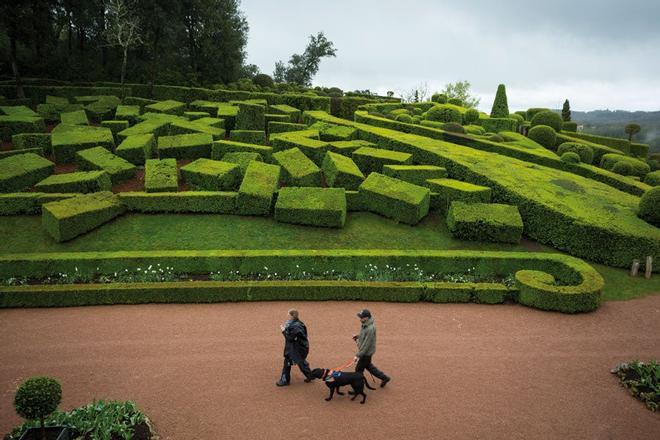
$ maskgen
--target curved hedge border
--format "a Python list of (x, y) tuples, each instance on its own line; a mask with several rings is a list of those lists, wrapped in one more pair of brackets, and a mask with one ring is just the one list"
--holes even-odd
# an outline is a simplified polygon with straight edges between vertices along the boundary
[(504, 285), (489, 283), (397, 282), (324, 281), (247, 281), (233, 282), (199, 281), (123, 284), (33, 285), (0, 287), (0, 307), (35, 307), (158, 302), (206, 302), (272, 300), (343, 300), (463, 302), (500, 303), (509, 298), (534, 307), (571, 313), (590, 311), (598, 307), (603, 280), (599, 273), (583, 261), (563, 254), (513, 252), (432, 250), (418, 251), (394, 250), (277, 250), (169, 251), (94, 252), (69, 253), (11, 254), (0, 256), (0, 276), (46, 277), (60, 272), (71, 273), (76, 269), (82, 273), (109, 273), (121, 271), (128, 267), (146, 267), (157, 264), (174, 268), (175, 272), (190, 274), (237, 270), (243, 273), (255, 273), (265, 270), (285, 273), (295, 266), (297, 271), (325, 269), (348, 273), (357, 267), (417, 265), (422, 270), (440, 273), (470, 273), (481, 276), (502, 275), (524, 271), (537, 271), (559, 281), (562, 285), (537, 285), (530, 282), (523, 284), (524, 297), (519, 299), (516, 290), (508, 290)]

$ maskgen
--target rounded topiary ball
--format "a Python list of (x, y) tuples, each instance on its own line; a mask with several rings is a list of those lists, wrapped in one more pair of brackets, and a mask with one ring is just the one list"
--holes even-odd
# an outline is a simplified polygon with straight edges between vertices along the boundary
[(258, 85), (262, 87), (271, 88), (274, 86), (274, 82), (273, 78), (266, 74), (261, 73), (256, 75), (255, 75), (252, 81), (255, 85)]
[(660, 186), (656, 186), (643, 194), (640, 200), (638, 214), (639, 217), (652, 224), (656, 225), (660, 225)]
[(575, 164), (580, 163), (580, 157), (577, 153), (570, 151), (566, 152), (564, 152), (561, 156), (561, 160), (564, 162), (571, 163)]
[(415, 124), (420, 124), (421, 120), (422, 122), (422, 117), (418, 115), (416, 115), (412, 117), (412, 123)]
[(405, 114), (400, 114), (395, 117), (396, 121), (401, 122), (408, 123), (412, 123), (413, 121), (413, 119), (411, 115), (403, 113)]
[(554, 148), (556, 141), (556, 132), (552, 127), (544, 125), (538, 125), (531, 128), (530, 129), (527, 136), (534, 141), (546, 148), (550, 149)]
[(463, 116), (464, 123), (468, 125), (471, 124), (475, 123), (479, 118), (479, 112), (475, 109), (468, 109)]
[(649, 165), (651, 171), (655, 171), (660, 170), (660, 161), (651, 159), (647, 159), (646, 163)]
[(57, 380), (47, 377), (34, 377), (28, 379), (20, 385), (16, 393), (14, 401), (14, 406), (18, 415), (28, 420), (38, 420), (46, 417), (54, 412), (61, 401), (62, 395), (62, 388)]
[(422, 115), (423, 111), (421, 108), (416, 107), (416, 108), (413, 109), (414, 116), (415, 115)]
[(428, 120), (447, 123), (450, 122), (454, 122), (460, 124), (462, 121), (462, 116), (458, 110), (452, 108), (440, 106), (434, 106), (426, 112), (426, 119)]
[(590, 146), (579, 143), (573, 142), (565, 142), (558, 147), (557, 154), (561, 156), (567, 152), (572, 152), (576, 153), (580, 157), (580, 161), (587, 164), (592, 164), (594, 156), (594, 151)]
[(660, 186), (660, 171), (654, 171), (647, 174), (644, 179), (644, 183), (645, 183), (651, 186)]
[(562, 130), (564, 131), (577, 132), (578, 123), (571, 121), (564, 121), (562, 124)]
[(488, 137), (489, 142), (490, 141), (495, 142), (504, 142), (504, 138), (498, 134), (493, 134)]
[(463, 134), (465, 133), (465, 129), (460, 124), (452, 122), (448, 123), (446, 123), (442, 125), (442, 130), (454, 133), (458, 133)]
[(510, 120), (511, 119), (516, 119), (519, 123), (523, 123), (525, 119), (524, 118), (524, 117), (519, 114), (515, 113), (513, 113), (509, 115)]
[(632, 166), (629, 162), (625, 161), (620, 161), (616, 163), (615, 163), (613, 167), (612, 168), (612, 172), (625, 176), (627, 176), (631, 175), (633, 171), (633, 167)]
[(543, 111), (536, 114), (531, 120), (531, 126), (533, 127), (541, 125), (552, 127), (556, 131), (560, 131), (562, 127), (563, 121), (559, 114), (551, 111)]
[(451, 98), (447, 100), (447, 103), (450, 104), (459, 106), (463, 106), (463, 102), (461, 99), (457, 98)]
[(448, 97), (444, 94), (438, 93), (440, 94), (433, 94), (431, 100), (438, 103), (443, 104), (447, 103)]

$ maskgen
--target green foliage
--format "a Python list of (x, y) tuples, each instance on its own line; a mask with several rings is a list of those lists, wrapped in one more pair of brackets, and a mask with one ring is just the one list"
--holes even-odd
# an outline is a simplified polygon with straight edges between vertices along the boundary
[(147, 159), (145, 165), (145, 191), (148, 193), (177, 191), (178, 187), (178, 179), (177, 164), (175, 159)]
[(642, 127), (638, 124), (634, 123), (630, 123), (625, 126), (624, 130), (627, 135), (628, 133), (628, 139), (631, 143), (632, 141), (632, 137), (636, 134), (640, 132), (641, 128)]
[(340, 228), (344, 226), (346, 215), (346, 200), (343, 188), (333, 188), (285, 187), (280, 189), (275, 208), (275, 221), (314, 226)]
[(564, 153), (569, 152), (573, 152), (578, 154), (580, 162), (588, 164), (592, 164), (594, 157), (594, 153), (593, 149), (589, 146), (584, 144), (572, 142), (565, 142), (558, 146), (557, 153), (558, 155), (563, 156)]
[(529, 138), (534, 141), (546, 148), (553, 149), (555, 145), (556, 139), (556, 132), (552, 127), (544, 125), (536, 125), (529, 130), (528, 135)]
[(535, 115), (541, 112), (547, 111), (551, 111), (549, 109), (545, 108), (531, 108), (527, 110), (526, 115), (526, 119), (527, 121), (531, 121)]
[(213, 143), (213, 136), (209, 134), (196, 133), (198, 134), (185, 134), (170, 136), (160, 136), (157, 141), (158, 145), (158, 153), (160, 158), (190, 159), (194, 159), (211, 156), (211, 146)]
[(135, 135), (127, 136), (119, 145), (116, 150), (116, 155), (135, 165), (143, 165), (145, 161), (151, 158), (155, 150), (156, 143), (154, 134), (149, 133), (147, 134)]
[(136, 170), (136, 166), (121, 157), (114, 154), (102, 147), (96, 147), (76, 152), (76, 162), (79, 169), (84, 171), (101, 170), (108, 173), (113, 184), (132, 178)]
[(413, 123), (413, 117), (408, 114), (400, 114), (396, 116), (395, 120), (406, 123)]
[(326, 183), (330, 187), (335, 187), (344, 188), (348, 190), (357, 190), (364, 179), (364, 176), (356, 164), (351, 158), (335, 153), (329, 151), (326, 154), (322, 164), (322, 168)]
[(649, 150), (650, 146), (646, 144), (632, 143), (630, 145), (630, 151), (631, 155), (632, 155), (639, 158), (646, 158), (648, 155)]
[(562, 131), (572, 132), (573, 133), (577, 132), (577, 129), (578, 125), (576, 122), (568, 121), (564, 121), (562, 124), (562, 128), (561, 126)]
[(131, 212), (154, 213), (201, 213), (224, 214), (237, 214), (236, 210), (238, 194), (234, 192), (212, 191), (188, 191), (184, 192), (154, 192), (150, 193), (142, 192), (125, 192), (118, 194), (123, 205)]
[(237, 201), (237, 212), (242, 215), (266, 215), (270, 214), (273, 196), (279, 185), (281, 173), (280, 166), (254, 161), (248, 165), (245, 175), (240, 186)]
[(266, 144), (266, 132), (259, 130), (232, 130), (230, 133), (230, 140), (236, 142), (246, 143), (251, 144)]
[(619, 163), (626, 163), (628, 167), (619, 168), (620, 171), (624, 171), (629, 174), (624, 175), (631, 175), (639, 177), (643, 179), (645, 175), (650, 172), (650, 167), (646, 162), (627, 156), (612, 153), (603, 155), (601, 158), (600, 166), (605, 169), (615, 172), (614, 167)]
[(24, 153), (0, 159), (0, 193), (19, 191), (31, 186), (53, 173), (55, 164), (39, 155), (32, 153)]
[(479, 118), (480, 114), (479, 114), (478, 110), (471, 108), (464, 113), (463, 118), (463, 123), (467, 125), (474, 124), (479, 120)]
[(426, 113), (426, 120), (441, 122), (445, 123), (452, 122), (456, 123), (461, 124), (463, 118), (460, 112), (454, 108), (450, 107), (446, 105), (437, 105), (429, 109)]
[[(53, 129), (51, 139), (54, 158), (56, 163), (66, 163), (71, 162), (77, 157), (75, 152), (99, 146), (104, 147), (110, 151), (114, 150), (115, 145), (113, 135), (109, 129), (102, 127), (95, 127), (83, 125), (74, 125), (60, 124)], [(138, 126), (136, 126), (122, 132), (125, 132)]]
[[(447, 97), (447, 102), (451, 104), (450, 100), (454, 99), (456, 104), (457, 105), (469, 108), (475, 108), (479, 106), (480, 99), (471, 95), (471, 85), (469, 81), (459, 81), (455, 83), (447, 83), (441, 93), (441, 94)], [(449, 120), (444, 122), (450, 122)]]
[(19, 150), (22, 149), (31, 149), (38, 148), (42, 150), (43, 154), (51, 154), (52, 150), (51, 145), (51, 135), (48, 133), (24, 133), (20, 134), (12, 135), (12, 143), (15, 149)]
[(46, 130), (44, 119), (40, 117), (32, 116), (12, 115), (4, 116), (0, 115), (0, 140), (7, 142), (9, 142), (13, 135), (21, 133), (30, 133), (45, 132)]
[(447, 170), (441, 167), (430, 165), (383, 165), (383, 174), (406, 182), (421, 186), (428, 186), (427, 179), (438, 179), (447, 177)]
[(640, 199), (639, 206), (638, 216), (653, 225), (660, 226), (660, 187), (656, 186), (648, 190)]
[(501, 83), (498, 87), (490, 115), (493, 118), (509, 118), (509, 111), (507, 98), (505, 85)]
[(567, 151), (561, 154), (561, 159), (563, 162), (575, 164), (579, 164), (581, 161), (581, 159), (577, 152), (573, 151)]
[(268, 146), (243, 143), (231, 141), (224, 141), (215, 141), (212, 145), (211, 158), (215, 160), (221, 160), (226, 153), (233, 152), (252, 152), (260, 154), (268, 162), (272, 156), (273, 148)]
[(517, 131), (518, 123), (517, 119), (509, 118), (487, 118), (485, 119), (481, 119), (479, 122), (486, 132), (490, 132), (497, 133), (501, 131)]
[(482, 186), (447, 178), (440, 178), (438, 179), (431, 179), (427, 180), (427, 185), (437, 196), (439, 200), (438, 207), (442, 213), (446, 213), (453, 201), (461, 201), (469, 203), (487, 203), (491, 201), (492, 190), (488, 187)]
[(28, 379), (18, 387), (14, 400), (14, 407), (18, 415), (28, 420), (40, 420), (43, 428), (43, 419), (53, 413), (57, 408), (61, 401), (62, 395), (62, 388), (57, 380), (47, 377), (33, 377)]
[(611, 170), (613, 172), (624, 176), (628, 176), (632, 175), (633, 171), (633, 167), (632, 166), (629, 162), (621, 161), (614, 164)]
[(272, 121), (268, 121), (268, 133), (271, 134), (304, 130), (308, 127), (304, 124), (292, 123)]
[(600, 302), (600, 291), (602, 287), (602, 279), (599, 275), (585, 279), (580, 289), (570, 286), (557, 285), (555, 278), (552, 274), (535, 270), (521, 270), (515, 273), (516, 284), (519, 290), (518, 301), (522, 304), (545, 310), (552, 310), (567, 313), (588, 312), (596, 309)]
[(118, 105), (115, 112), (115, 119), (120, 120), (125, 120), (129, 122), (129, 125), (133, 125), (137, 123), (139, 119), (140, 113), (140, 106), (136, 105)]
[(41, 213), (41, 204), (61, 200), (79, 195), (77, 194), (50, 194), (38, 192), (20, 192), (16, 193), (0, 194), (0, 215), (6, 216), (19, 215), (32, 215)]
[(443, 123), (442, 128), (443, 130), (448, 132), (464, 134), (465, 130), (462, 125), (459, 124), (454, 122)]
[(85, 111), (81, 109), (76, 111), (66, 112), (60, 114), (60, 119), (62, 124), (77, 125), (89, 125), (89, 121), (87, 115)]
[(519, 243), (523, 232), (523, 221), (516, 206), (486, 203), (467, 203), (459, 201), (453, 201), (450, 205), (447, 216), (447, 225), (451, 234), (455, 237), (466, 240), (512, 243)]
[(649, 172), (645, 177), (644, 179), (644, 183), (651, 186), (660, 186), (660, 170), (656, 170), (656, 171)]
[(459, 106), (463, 106), (463, 100), (459, 98), (449, 98), (447, 102), (449, 104)]
[(239, 102), (238, 107), (239, 109), (236, 118), (235, 128), (242, 130), (256, 130), (265, 131), (265, 109), (263, 105), (244, 102)]
[(562, 126), (563, 122), (560, 115), (552, 111), (541, 111), (543, 112), (536, 113), (531, 120), (531, 126), (533, 127), (542, 125), (552, 127), (556, 132), (561, 131)]
[(644, 402), (647, 408), (655, 412), (660, 408), (660, 364), (655, 360), (646, 363), (636, 360), (629, 363), (622, 363), (611, 371), (618, 376), (622, 386), (630, 390), (632, 395)]
[[(571, 117), (570, 104), (568, 99), (566, 99), (563, 105), (561, 115), (563, 121), (565, 122), (569, 122), (571, 121)], [(576, 131), (574, 130), (569, 130), (572, 131)]]
[(308, 187), (321, 186), (321, 169), (298, 148), (292, 148), (287, 150), (277, 152), (272, 155), (273, 161), (281, 167), (282, 171), (282, 176), (285, 183), (290, 186), (297, 186)]
[(226, 154), (222, 157), (222, 161), (236, 164), (239, 166), (241, 177), (244, 175), (247, 168), (252, 161), (257, 161), (262, 162), (263, 160), (262, 156), (258, 153), (252, 152), (231, 152)]
[(270, 105), (269, 110), (273, 113), (282, 114), (287, 116), (290, 118), (290, 122), (295, 123), (300, 122), (301, 113), (300, 109), (284, 104), (277, 104), (275, 105)]
[(331, 124), (321, 124), (317, 126), (317, 124), (314, 124), (308, 128), (313, 129), (318, 129), (319, 133), (319, 137), (321, 141), (329, 142), (340, 141), (347, 141), (355, 139), (357, 131), (353, 128), (339, 125)]
[(448, 98), (447, 95), (446, 95), (442, 93), (436, 93), (432, 95), (431, 100), (433, 102), (440, 103), (438, 104), (443, 104), (447, 103)]
[(408, 164), (412, 164), (412, 155), (405, 153), (370, 147), (363, 147), (356, 150), (352, 153), (352, 158), (363, 173), (366, 176), (373, 172), (381, 173), (385, 164), (396, 164), (401, 165)]
[(174, 100), (165, 100), (153, 104), (145, 105), (145, 112), (163, 113), (167, 114), (176, 115), (183, 115), (186, 108), (186, 103)]
[(626, 139), (595, 135), (582, 132), (578, 132), (574, 133), (570, 133), (570, 136), (574, 137), (605, 146), (614, 148), (626, 154), (630, 153), (630, 141)]
[(273, 77), (276, 82), (283, 82), (297, 84), (303, 86), (310, 86), (313, 78), (319, 70), (320, 61), (326, 57), (335, 57), (336, 51), (333, 43), (326, 38), (323, 32), (319, 32), (316, 36), (310, 35), (308, 44), (303, 54), (293, 54), (286, 65), (281, 60), (276, 63), (275, 70)]
[(211, 191), (234, 190), (238, 187), (241, 177), (240, 167), (235, 164), (227, 162), (213, 160), (204, 158), (200, 158), (182, 167), (180, 171), (183, 179), (187, 184), (196, 189)]
[(494, 142), (504, 142), (504, 138), (501, 135), (497, 134), (493, 134), (488, 137), (488, 139), (489, 141)]
[(358, 188), (368, 210), (407, 224), (415, 225), (428, 214), (430, 202), (430, 193), (429, 189), (387, 176), (373, 171)]
[(52, 175), (39, 182), (35, 185), (35, 189), (42, 192), (51, 193), (91, 193), (101, 191), (110, 191), (112, 186), (110, 175), (104, 171), (81, 171), (76, 172)]
[(272, 77), (268, 75), (263, 73), (259, 73), (252, 78), (252, 82), (256, 85), (261, 86), (259, 87), (269, 88), (273, 87), (275, 85), (274, 81)]

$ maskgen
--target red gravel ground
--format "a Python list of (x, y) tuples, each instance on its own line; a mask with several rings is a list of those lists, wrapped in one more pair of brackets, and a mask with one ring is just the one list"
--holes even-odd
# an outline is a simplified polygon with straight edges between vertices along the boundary
[(297, 370), (291, 387), (281, 389), (274, 386), (281, 367), (282, 339), (277, 326), (284, 320), (288, 306), (298, 307), (310, 333), (312, 349), (309, 359), (313, 367), (334, 367), (352, 357), (354, 345), (350, 338), (360, 325), (354, 314), (364, 303), (339, 302), (116, 306), (57, 309), (1, 310), (0, 320), (0, 432), (6, 432), (19, 421), (11, 405), (16, 386), (28, 376), (43, 374), (59, 378), (64, 390), (63, 410), (95, 399), (133, 399), (151, 417), (163, 439), (343, 439), (354, 437), (377, 439), (631, 439), (654, 438), (660, 431), (660, 418), (623, 390), (609, 370), (622, 360), (660, 358), (660, 294), (639, 300), (606, 303), (595, 313), (573, 316), (539, 311), (515, 305), (494, 306), (466, 304), (447, 305), (368, 303), (377, 321), (379, 344), (374, 362), (394, 378), (387, 388), (369, 392), (365, 406), (338, 395), (332, 402), (325, 402), (326, 388), (320, 381), (305, 385)]

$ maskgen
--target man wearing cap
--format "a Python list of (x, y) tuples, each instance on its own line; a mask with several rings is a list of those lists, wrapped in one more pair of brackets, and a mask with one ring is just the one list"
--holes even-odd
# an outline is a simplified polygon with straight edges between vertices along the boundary
[(354, 335), (353, 338), (356, 341), (358, 349), (355, 356), (354, 361), (356, 364), (355, 372), (363, 372), (366, 368), (372, 375), (381, 380), (381, 388), (387, 385), (391, 378), (378, 369), (372, 362), (372, 357), (376, 350), (376, 330), (373, 318), (369, 310), (364, 309), (356, 314), (360, 318), (361, 324), (360, 335)]
[(311, 376), (311, 370), (306, 359), (309, 352), (309, 345), (306, 326), (299, 318), (298, 310), (292, 309), (288, 311), (288, 320), (282, 325), (280, 325), (280, 329), (285, 339), (284, 356), (284, 363), (280, 379), (275, 384), (280, 387), (289, 385), (292, 365), (296, 363), (305, 377), (305, 382), (308, 383), (315, 379)]

